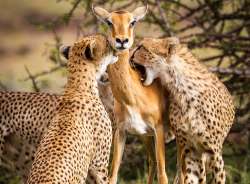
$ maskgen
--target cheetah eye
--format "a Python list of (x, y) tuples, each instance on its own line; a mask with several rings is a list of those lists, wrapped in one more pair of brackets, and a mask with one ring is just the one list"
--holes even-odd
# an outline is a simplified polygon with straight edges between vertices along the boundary
[(136, 22), (136, 20), (135, 20), (130, 23), (130, 27), (134, 27), (134, 26)]
[(106, 22), (109, 27), (113, 27), (113, 23), (111, 21), (107, 20), (106, 21)]

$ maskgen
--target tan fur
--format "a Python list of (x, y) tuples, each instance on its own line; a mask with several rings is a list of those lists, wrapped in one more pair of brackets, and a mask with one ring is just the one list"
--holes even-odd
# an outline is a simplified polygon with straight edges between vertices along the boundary
[(170, 108), (170, 124), (175, 134), (178, 148), (177, 152), (178, 171), (175, 180), (176, 184), (200, 183), (205, 184), (207, 172), (213, 171), (213, 184), (225, 184), (225, 178), (224, 163), (222, 157), (222, 151), (223, 143), (233, 123), (234, 117), (234, 107), (231, 95), (221, 81), (214, 74), (210, 73), (204, 65), (199, 62), (185, 46), (177, 43), (170, 43), (173, 38), (159, 39), (149, 38), (143, 40), (133, 55), (133, 62), (144, 66), (151, 75), (147, 75), (146, 79), (153, 78), (147, 81), (152, 81), (156, 78), (160, 78), (161, 82), (170, 93), (171, 97)]
[(111, 123), (99, 97), (97, 82), (101, 68), (103, 68), (102, 74), (105, 70), (106, 66), (114, 61), (113, 52), (110, 48), (105, 37), (101, 35), (87, 36), (72, 46), (69, 51), (68, 72), (68, 81), (66, 85), (65, 90), (62, 96), (62, 101), (56, 110), (55, 115), (52, 119), (46, 133), (42, 139), (37, 150), (30, 174), (27, 183), (32, 184), (47, 183), (85, 183), (87, 176), (90, 183), (96, 183), (103, 184), (108, 183), (108, 167), (111, 143), (112, 135), (112, 130)]
[[(116, 38), (125, 39), (129, 39), (129, 47), (131, 47), (134, 40), (133, 33), (133, 27), (129, 26), (134, 19), (141, 19), (145, 14), (146, 8), (144, 7), (138, 8), (132, 13), (124, 11), (115, 11), (110, 13), (103, 9), (98, 7), (93, 9), (98, 18), (105, 22), (108, 20), (112, 22), (112, 26), (110, 26), (109, 39), (112, 45), (117, 51), (119, 58), (118, 62), (108, 68), (108, 72), (112, 90), (115, 100), (115, 105), (114, 109), (116, 117), (117, 127), (114, 136), (114, 147), (110, 183), (113, 184), (117, 182), (118, 170), (121, 162), (125, 141), (126, 131), (139, 135), (143, 141), (146, 147), (150, 165), (148, 182), (149, 184), (153, 182), (155, 170), (155, 159), (157, 164), (157, 168), (158, 180), (160, 184), (167, 184), (168, 181), (165, 169), (165, 154), (164, 135), (163, 116), (165, 103), (161, 86), (157, 82), (149, 87), (145, 87), (141, 84), (139, 75), (136, 71), (132, 69), (129, 63), (129, 48), (121, 49), (116, 46)], [(153, 149), (155, 146), (155, 155)]]
[[(129, 66), (128, 59), (128, 53), (120, 53), (118, 63), (108, 69), (109, 74), (111, 83), (112, 91), (116, 100), (115, 103), (115, 111), (117, 123), (117, 129), (115, 133), (114, 140), (114, 150), (112, 166), (113, 176), (112, 174), (111, 180), (116, 177), (122, 154), (121, 151), (123, 149), (125, 138), (125, 132), (126, 130), (132, 133), (139, 134), (144, 142), (152, 143), (150, 136), (155, 136), (156, 160), (158, 164), (158, 178), (160, 183), (167, 183), (167, 178), (165, 172), (165, 154), (163, 117), (164, 107), (164, 100), (163, 93), (159, 93), (163, 90), (156, 83), (149, 87), (144, 87), (141, 85), (140, 78), (136, 72)], [(129, 119), (130, 113), (128, 112), (128, 108), (131, 108), (134, 112), (138, 112), (141, 116), (143, 120), (147, 123), (147, 129), (145, 133), (141, 134), (132, 128), (128, 119)], [(145, 145), (149, 155), (153, 155), (149, 152), (153, 152), (152, 145)], [(154, 177), (152, 173), (149, 173), (149, 178), (148, 183), (152, 182)], [(155, 158), (148, 158), (151, 160), (155, 160)], [(154, 167), (153, 165), (148, 167)], [(151, 170), (154, 172), (154, 169)]]

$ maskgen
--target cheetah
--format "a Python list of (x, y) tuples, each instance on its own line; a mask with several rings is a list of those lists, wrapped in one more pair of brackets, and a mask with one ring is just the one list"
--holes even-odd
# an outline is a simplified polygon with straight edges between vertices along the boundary
[[(10, 171), (15, 171), (21, 176), (25, 179), (28, 171), (31, 165), (32, 159), (37, 146), (39, 143), (42, 136), (46, 131), (50, 121), (54, 115), (54, 113), (61, 99), (60, 96), (51, 94), (41, 93), (14, 92), (13, 92), (0, 92), (0, 140), (0, 154), (3, 167), (7, 168), (11, 167)], [(23, 140), (20, 141), (25, 149), (24, 156), (22, 160), (23, 164), (19, 165), (20, 161), (20, 152), (19, 154), (20, 145), (11, 144), (9, 143), (13, 143), (8, 139), (13, 138), (14, 135), (17, 140)], [(8, 151), (9, 147), (15, 147), (11, 149), (14, 150), (17, 148), (17, 150), (15, 158), (10, 159), (10, 153), (7, 154), (3, 153), (3, 150)], [(16, 163), (15, 164), (13, 169), (12, 162)]]
[(175, 183), (195, 184), (197, 183), (206, 184), (206, 174), (211, 171), (213, 175), (212, 183), (219, 184), (224, 184), (226, 179), (222, 154), (223, 143), (233, 123), (234, 117), (234, 109), (233, 100), (228, 90), (215, 74), (210, 73), (207, 68), (195, 58), (185, 45), (180, 44), (178, 38), (174, 37), (165, 38), (165, 39), (147, 38), (143, 39), (139, 45), (135, 50), (132, 57), (132, 61), (140, 70), (141, 74), (145, 76), (143, 82), (145, 86), (150, 85), (154, 79), (159, 78), (162, 84), (170, 93), (170, 107), (169, 111), (170, 125), (175, 134), (177, 143), (177, 161), (178, 171), (175, 179)]
[[(57, 94), (53, 94), (38, 92), (40, 93), (32, 92), (16, 92), (0, 91), (0, 150), (1, 166), (10, 172), (18, 174), (25, 183), (28, 173), (31, 167), (35, 152), (42, 137), (46, 131), (57, 108), (60, 104), (62, 100), (62, 96)], [(113, 97), (109, 83), (107, 81), (107, 76), (103, 75), (100, 81), (98, 81), (98, 88), (100, 97), (112, 123), (112, 128), (114, 128)], [(13, 140), (18, 140), (18, 144), (14, 142)], [(20, 155), (24, 155), (21, 159)]]
[(85, 183), (86, 179), (89, 173), (89, 181), (96, 183), (108, 183), (108, 167), (110, 150), (112, 138), (112, 130), (111, 123), (100, 99), (98, 90), (97, 81), (106, 70), (107, 66), (116, 62), (119, 59), (113, 55), (113, 50), (110, 46), (106, 38), (102, 35), (92, 35), (84, 38), (70, 47), (65, 47), (62, 52), (69, 57), (68, 66), (68, 80), (63, 94), (61, 103), (57, 108), (55, 115), (52, 119), (46, 133), (43, 137), (39, 144), (27, 183), (31, 184), (48, 183)]

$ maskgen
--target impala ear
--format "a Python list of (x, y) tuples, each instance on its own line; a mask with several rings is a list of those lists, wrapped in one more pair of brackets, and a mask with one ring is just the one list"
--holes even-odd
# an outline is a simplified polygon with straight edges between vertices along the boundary
[(65, 58), (66, 59), (68, 60), (69, 58), (69, 52), (71, 47), (69, 46), (64, 46), (64, 45), (60, 47), (59, 51)]
[(134, 17), (135, 20), (138, 21), (143, 18), (146, 14), (148, 9), (148, 5), (140, 7), (139, 7), (135, 9), (132, 13)]
[(96, 17), (102, 21), (106, 22), (106, 21), (111, 15), (108, 11), (103, 8), (99, 7), (95, 7), (92, 3), (92, 11)]

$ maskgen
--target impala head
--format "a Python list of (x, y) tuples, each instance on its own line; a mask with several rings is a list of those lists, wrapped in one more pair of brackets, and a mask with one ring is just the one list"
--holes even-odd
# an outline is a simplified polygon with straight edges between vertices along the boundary
[(133, 44), (134, 40), (134, 27), (136, 23), (146, 15), (147, 10), (147, 6), (140, 7), (136, 8), (133, 12), (123, 11), (115, 11), (111, 12), (111, 13), (104, 9), (100, 7), (96, 7), (92, 7), (94, 13), (97, 17), (99, 19), (103, 22), (109, 26), (109, 40), (114, 49), (119, 50), (125, 50), (131, 48)]

